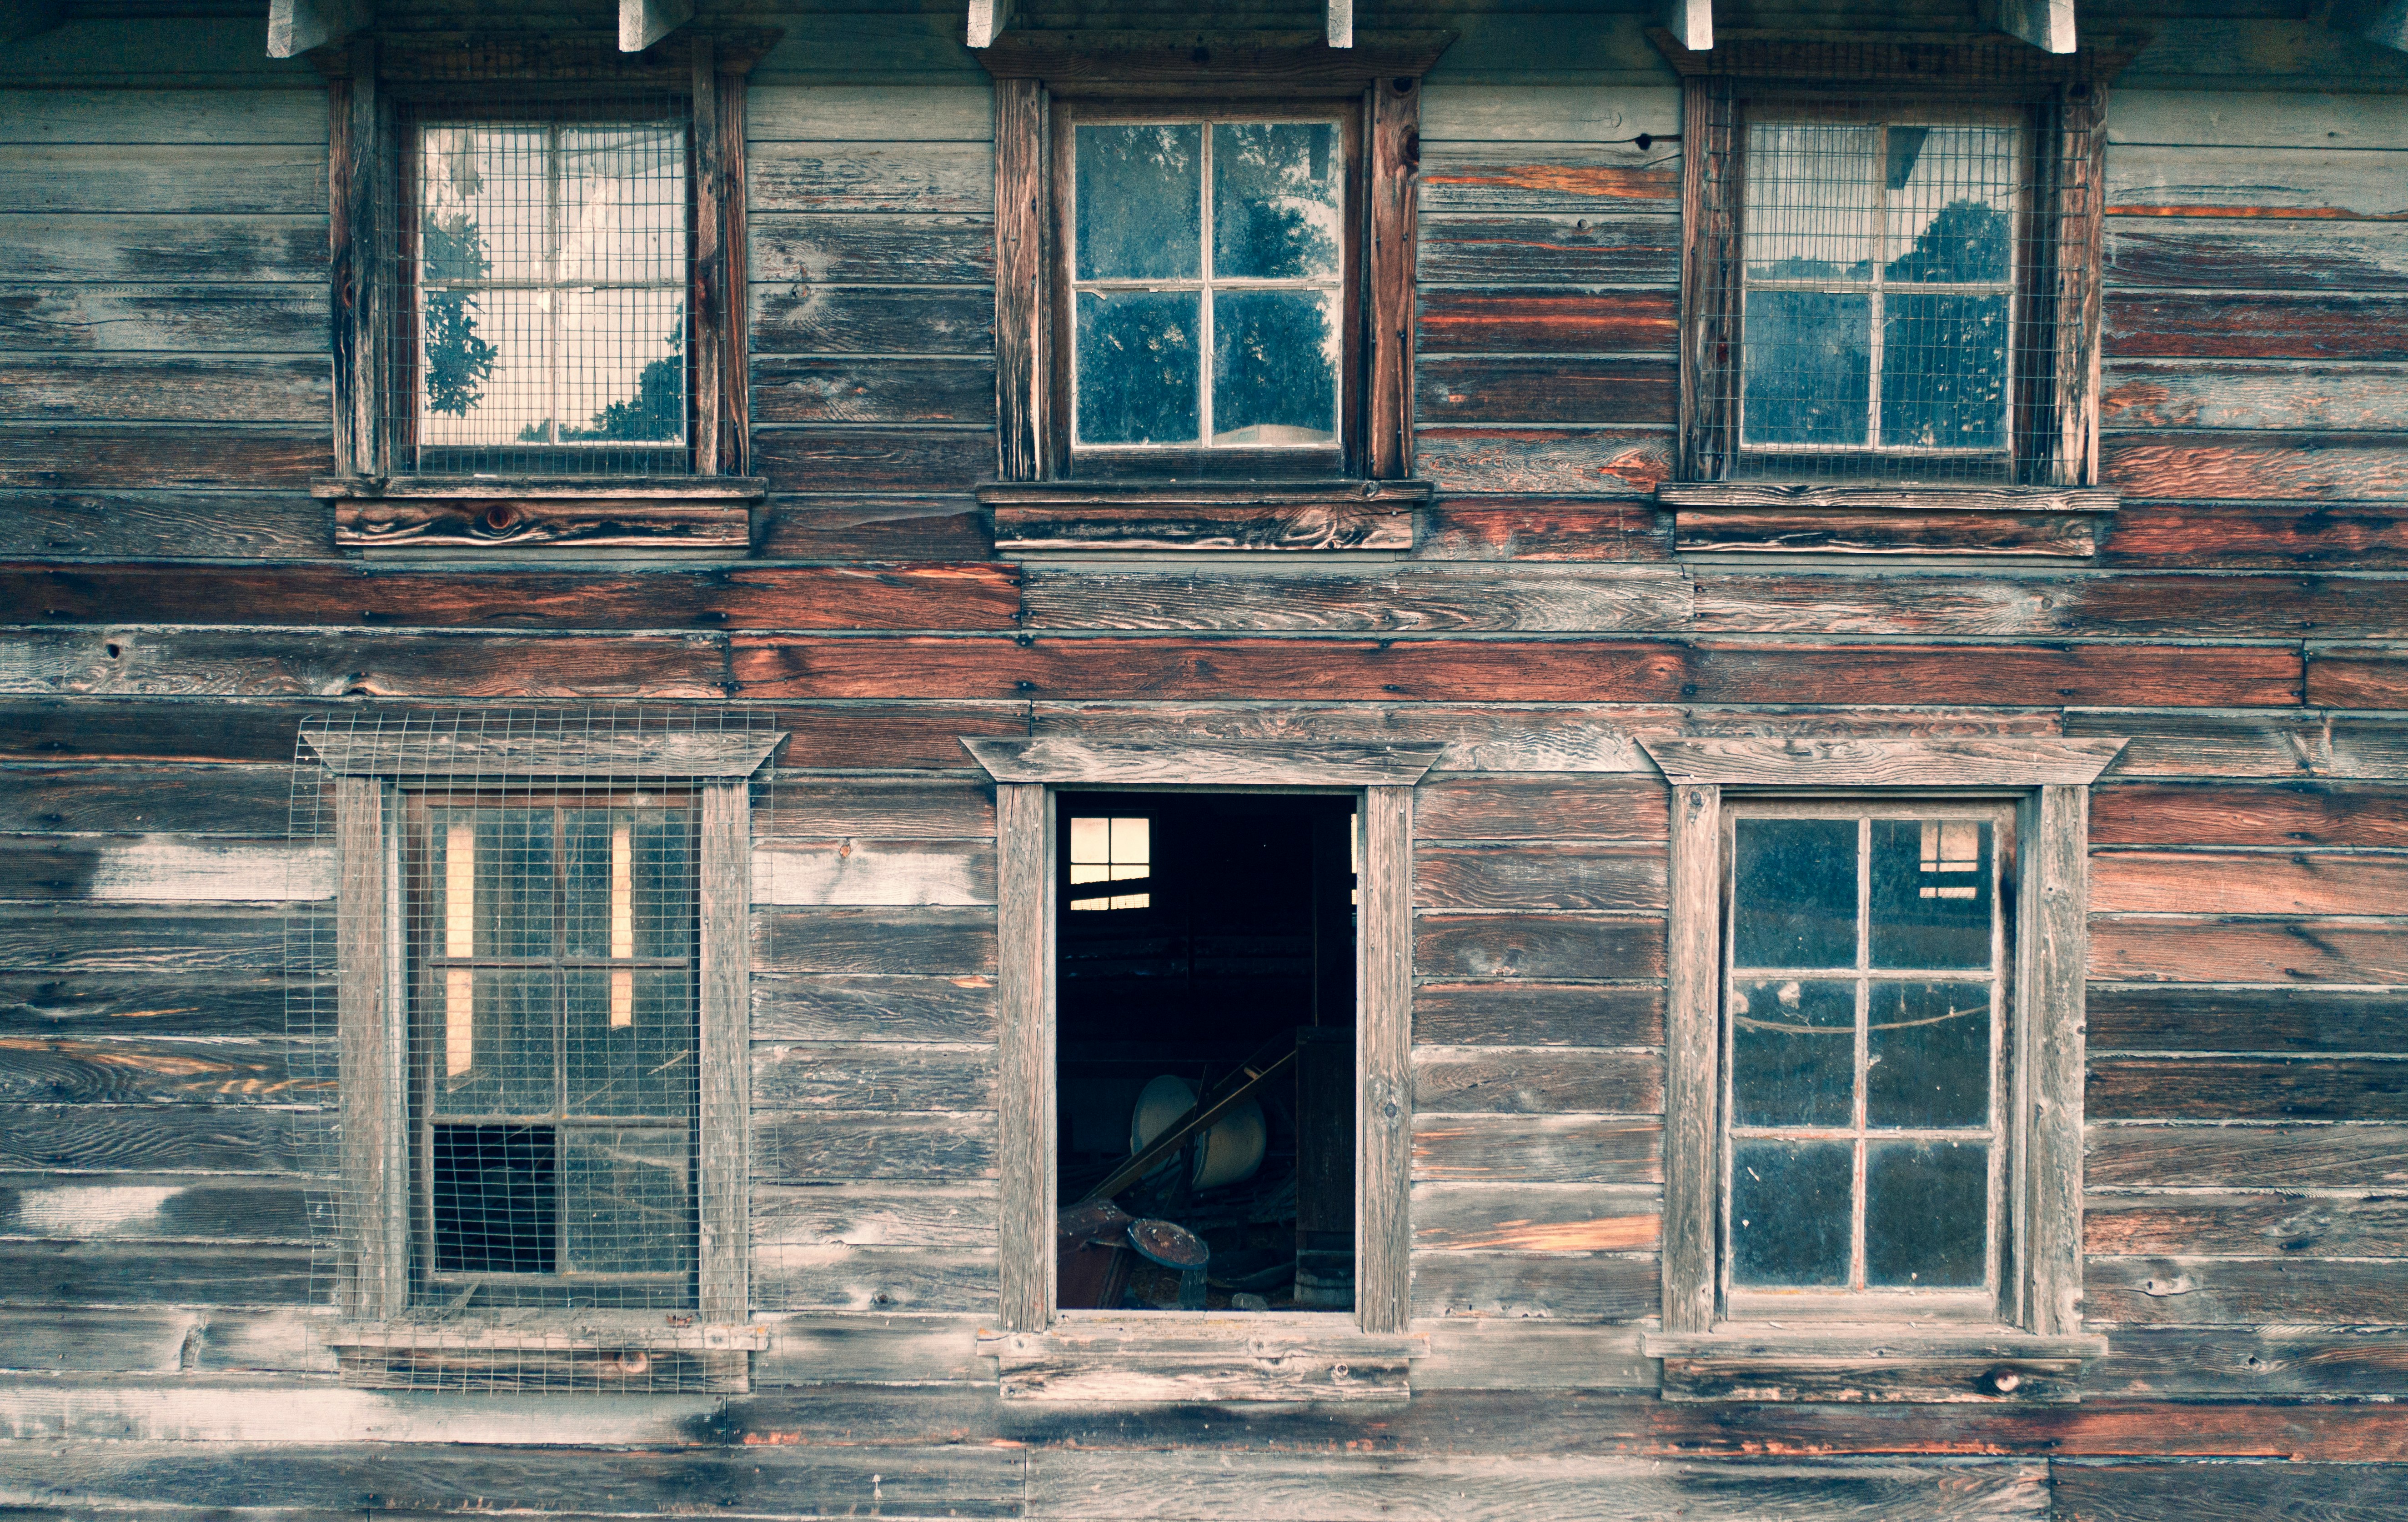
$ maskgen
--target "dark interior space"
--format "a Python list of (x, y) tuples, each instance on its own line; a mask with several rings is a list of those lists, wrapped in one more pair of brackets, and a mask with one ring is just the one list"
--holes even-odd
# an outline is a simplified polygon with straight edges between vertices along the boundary
[(1341, 1311), (1353, 1308), (1355, 972), (1354, 930), (1354, 799), (1350, 796), (1068, 793), (1058, 807), (1058, 1066), (1062, 1307)]

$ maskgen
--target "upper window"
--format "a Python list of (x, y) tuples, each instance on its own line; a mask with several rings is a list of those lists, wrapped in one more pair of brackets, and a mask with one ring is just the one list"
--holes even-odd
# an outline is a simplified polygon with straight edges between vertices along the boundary
[(632, 121), (462, 120), (437, 108), (413, 124), (404, 157), (406, 332), (396, 355), (402, 375), (393, 393), (395, 465), (404, 470), (517, 474), (673, 474), (689, 468), (688, 283), (688, 136), (681, 105)]
[(1340, 441), (1343, 349), (1340, 295), (1346, 273), (1347, 131), (1336, 117), (1320, 120), (1080, 121), (1074, 127), (1069, 284), (1075, 308), (1071, 366), (1073, 449), (1081, 452), (1175, 449), (1334, 450)]

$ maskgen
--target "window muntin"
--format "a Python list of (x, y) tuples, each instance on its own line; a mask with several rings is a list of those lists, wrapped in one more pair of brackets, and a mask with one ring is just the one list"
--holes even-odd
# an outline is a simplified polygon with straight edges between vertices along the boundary
[(2005, 1121), (2010, 1019), (2005, 881), (2013, 848), (2013, 809), (2003, 805), (1879, 807), (1764, 803), (1728, 809), (1723, 1039), (1723, 1192), (1721, 1276), (1727, 1315), (1777, 1315), (1818, 1308), (1858, 1316), (1886, 1311), (1991, 1318), (2003, 1277), (2005, 1188), (2011, 1142)]
[(1151, 877), (1152, 820), (1145, 816), (1088, 816), (1069, 820), (1068, 907), (1074, 911), (1108, 911), (1149, 908), (1153, 903), (1149, 893), (1098, 895), (1092, 889), (1082, 895), (1081, 887), (1096, 883), (1147, 880)]
[(1751, 113), (1742, 130), (1737, 328), (1738, 472), (1752, 475), (1885, 475), (2005, 481), (2014, 476), (2017, 395), (2028, 373), (2047, 369), (2052, 352), (2025, 299), (2031, 172), (2028, 132), (2014, 113), (1901, 106), (1885, 109), (1769, 108)]
[(649, 119), (602, 122), (453, 120), (432, 114), (417, 124), (405, 155), (409, 225), (405, 276), (408, 288), (406, 447), (396, 462), (413, 471), (557, 474), (681, 473), (688, 469), (688, 132), (681, 107)]
[(1081, 451), (1167, 448), (1328, 450), (1340, 441), (1348, 147), (1338, 120), (1180, 120), (1080, 122), (1073, 127), (1070, 250), (1072, 446)]
[(695, 1260), (697, 845), (689, 798), (658, 795), (498, 799), (437, 794), (412, 798), (410, 847), (416, 1297), (423, 1303), (690, 1306)]

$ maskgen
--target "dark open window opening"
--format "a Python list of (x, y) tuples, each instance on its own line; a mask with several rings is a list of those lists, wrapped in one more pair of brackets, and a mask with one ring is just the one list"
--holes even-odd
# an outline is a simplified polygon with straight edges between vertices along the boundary
[(1064, 1308), (1351, 1311), (1354, 1301), (1355, 1041), (1355, 801), (1349, 796), (1065, 793), (1058, 810), (1057, 1032), (1060, 1305)]

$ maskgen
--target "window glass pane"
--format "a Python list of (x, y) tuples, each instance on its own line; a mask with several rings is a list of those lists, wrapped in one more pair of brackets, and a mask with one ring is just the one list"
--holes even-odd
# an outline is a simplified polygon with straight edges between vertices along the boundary
[(523, 290), (444, 290), (430, 288), (421, 291), (422, 358), (419, 412), (420, 443), (426, 447), (492, 446), (514, 442), (532, 430), (538, 438), (550, 416), (547, 313), (552, 293)]
[(531, 125), (429, 125), (423, 132), (419, 167), (423, 278), (428, 280), (495, 279), (528, 280), (543, 279), (549, 257), (546, 197), (546, 129)]
[(1751, 1127), (1770, 1126), (1846, 1127), (1853, 1123), (1854, 1100), (1856, 984), (1852, 982), (1790, 981), (1737, 982), (1731, 993), (1733, 1124)]
[(575, 281), (683, 281), (686, 213), (684, 134), (681, 128), (661, 123), (562, 127), (560, 279)]
[(1201, 275), (1202, 126), (1188, 124), (1084, 124), (1075, 128), (1076, 279), (1195, 279)]
[(432, 1098), (436, 1113), (457, 1115), (538, 1115), (552, 1113), (558, 1099), (554, 1076), (554, 985), (550, 969), (429, 969), (424, 978), (434, 1008), (422, 1026), (429, 1030), (436, 1072)]
[(634, 955), (639, 957), (694, 957), (699, 926), (692, 815), (680, 810), (637, 812), (632, 820)]
[(563, 1132), (561, 1195), (568, 1268), (571, 1271), (681, 1273), (692, 1271), (694, 1227), (690, 1183), (692, 1144), (683, 1129), (615, 1129), (577, 1127)]
[(555, 1271), (556, 1135), (551, 1127), (433, 1127), (428, 1177), (436, 1271), (468, 1273)]
[(1331, 123), (1224, 123), (1214, 126), (1214, 272), (1217, 278), (1334, 280), (1339, 276), (1343, 217), (1342, 158), (1338, 126)]
[(1781, 1287), (1843, 1286), (1848, 1280), (1852, 1228), (1853, 1147), (1846, 1143), (1751, 1142), (1734, 1143), (1730, 1212), (1733, 1283), (1742, 1285)]
[(1873, 983), (1870, 988), (1866, 1114), (1869, 1126), (1923, 1128), (1987, 1127), (1989, 1120), (1991, 994), (1987, 984)]
[(1870, 897), (1870, 956), (1875, 967), (1909, 969), (1967, 969), (1990, 967), (1992, 948), (1992, 826), (1985, 820), (1878, 820), (1871, 822)]
[(1856, 948), (1856, 826), (1855, 821), (1741, 818), (1734, 822), (1733, 966), (1742, 968), (1840, 968), (1855, 966)]
[(1884, 444), (1916, 447), (2003, 449), (2007, 443), (2008, 299), (2004, 294), (1912, 294), (1892, 291), (1885, 299), (1882, 434)]
[(1199, 430), (1198, 361), (1201, 294), (1194, 292), (1082, 292), (1077, 298), (1077, 424), (1080, 442), (1089, 444), (1197, 443)]
[(1751, 122), (1746, 137), (1744, 259), (1749, 279), (1869, 281), (1883, 166), (1882, 131), (1877, 126), (1834, 122)]
[(1868, 1285), (1891, 1287), (1970, 1287), (1984, 1284), (1987, 1212), (1987, 1147), (1980, 1142), (1881, 1142), (1869, 1146), (1866, 1169), (1866, 1270)]
[(1867, 444), (1870, 365), (1870, 301), (1866, 295), (1756, 289), (1746, 294), (1744, 307), (1743, 435), (1747, 444)]
[(691, 970), (575, 969), (566, 972), (567, 1110), (571, 1115), (670, 1118), (693, 1113), (697, 1080), (695, 1065), (695, 975)]
[[(552, 294), (561, 304), (560, 368), (557, 408), (560, 440), (573, 442), (624, 441), (678, 444), (686, 433), (686, 366), (684, 354), (684, 295), (681, 290), (564, 290)], [(543, 431), (538, 424), (521, 434), (521, 441), (541, 441)]]
[(2014, 186), (2018, 179), (2016, 133), (2012, 127), (1892, 125), (1887, 135), (1888, 242), (1885, 276), (1890, 281), (2005, 282), (2011, 272)]
[(1340, 337), (1334, 294), (1294, 291), (1219, 291), (1214, 294), (1214, 445), (1278, 445), (1326, 444), (1335, 442)]

